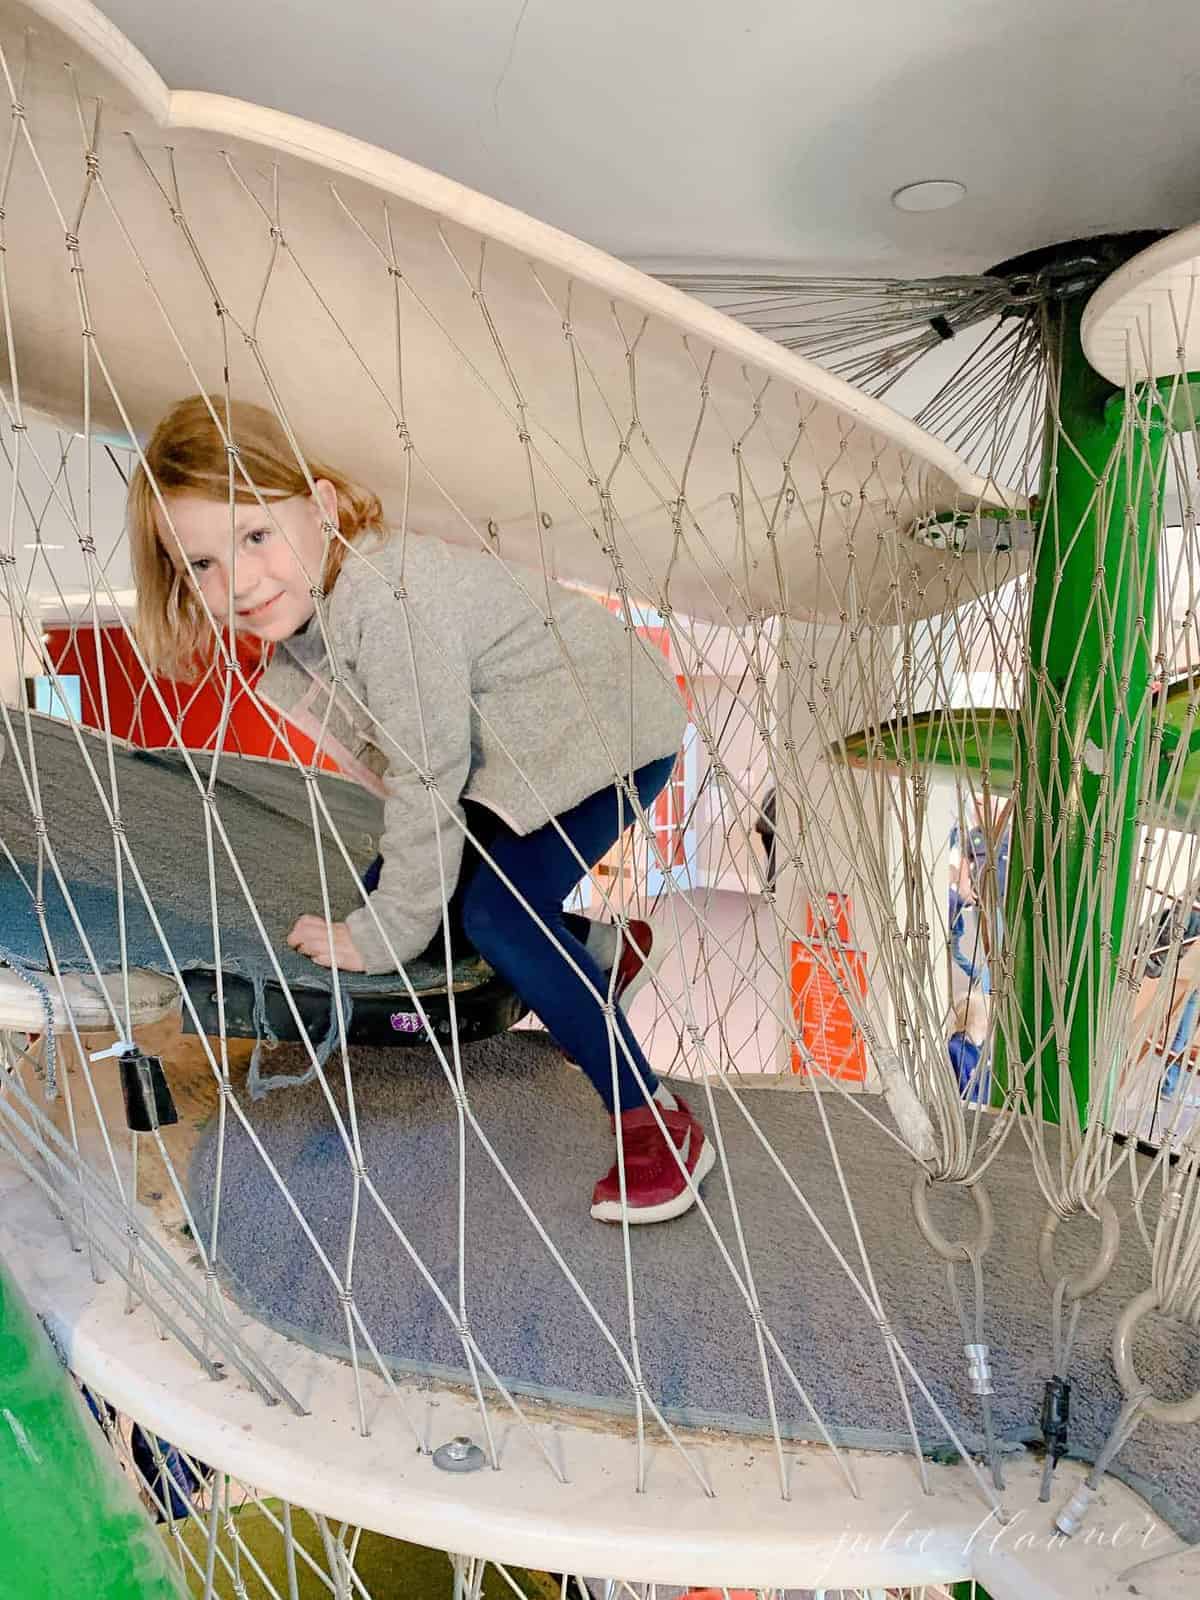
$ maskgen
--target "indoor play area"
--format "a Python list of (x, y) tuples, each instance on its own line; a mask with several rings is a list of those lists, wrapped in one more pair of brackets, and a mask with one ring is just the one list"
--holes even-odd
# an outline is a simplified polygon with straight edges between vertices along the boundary
[[(742, 194), (715, 151), (737, 152), (784, 35), (844, 85), (866, 18), (828, 26), (770, 5), (711, 16), (696, 61), (730, 58), (729, 102), (681, 67), (717, 144), (654, 150), (654, 87), (673, 48), (644, 14), (468, 17), (458, 6), (405, 18), (404, 111), (390, 137), (370, 117), (392, 69), (365, 49), (371, 6), (328, 19), (329, 96), (314, 91), (315, 8), (287, 0), (270, 50), (265, 15), (172, 26), (138, 1), (0, 0), (0, 453), (0, 1596), (0, 1600), (435, 1600), (836, 1600), (1184, 1600), (1200, 1577), (1200, 785), (1200, 203), (1169, 133), (1128, 99), (1132, 156), (1081, 140), (1093, 107), (1062, 111), (1059, 187), (1001, 188), (996, 127), (925, 118), (907, 185), (862, 106), (861, 147), (810, 109), (795, 234), (769, 219), (781, 196)], [(1064, 0), (1051, 17), (1020, 6), (992, 50), (1037, 35), (1046, 60), (1004, 96), (1024, 161), (1058, 81), (1046, 66), (1086, 10)], [(1102, 28), (1082, 51), (1095, 82), (1135, 75), (1143, 44)], [(877, 41), (910, 99), (923, 56), (898, 7)], [(1199, 72), (1200, 28), (1181, 7), (1168, 77), (1177, 100)], [(647, 117), (590, 143), (569, 102)], [(835, 151), (850, 209), (822, 211), (815, 168)], [(477, 145), (452, 138), (456, 95), (478, 104)], [(947, 56), (948, 110), (968, 107)], [(439, 62), (447, 101), (418, 92)]]

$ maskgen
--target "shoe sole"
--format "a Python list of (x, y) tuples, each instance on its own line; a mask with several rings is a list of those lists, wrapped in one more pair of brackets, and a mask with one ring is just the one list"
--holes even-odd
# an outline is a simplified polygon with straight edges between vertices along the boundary
[(677, 1196), (656, 1206), (644, 1207), (623, 1207), (619, 1201), (607, 1201), (591, 1207), (591, 1217), (596, 1220), (611, 1223), (620, 1223), (626, 1216), (631, 1225), (651, 1224), (671, 1220), (688, 1212), (696, 1204), (693, 1186), (697, 1188), (715, 1164), (716, 1156), (712, 1143), (706, 1136), (691, 1176), (691, 1185), (685, 1186)]

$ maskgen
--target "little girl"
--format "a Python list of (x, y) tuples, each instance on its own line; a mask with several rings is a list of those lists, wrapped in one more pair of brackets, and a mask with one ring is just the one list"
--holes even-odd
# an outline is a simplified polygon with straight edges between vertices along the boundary
[[(488, 552), (454, 549), (429, 536), (389, 539), (379, 500), (311, 456), (305, 474), (274, 415), (258, 407), (197, 395), (178, 403), (161, 421), (130, 484), (129, 516), (140, 641), (152, 671), (195, 677), (215, 653), (212, 620), (276, 646), (258, 693), (339, 765), (385, 798), (380, 858), (364, 881), (370, 900), (332, 926), (321, 915), (300, 915), (288, 942), (315, 962), (347, 971), (390, 972), (442, 943), (443, 915), (517, 992), (589, 1078), (619, 1126), (627, 1186), (623, 1209), (617, 1164), (594, 1186), (591, 1215), (605, 1221), (656, 1222), (687, 1212), (715, 1155), (691, 1110), (653, 1075), (617, 1001), (649, 973), (650, 928), (637, 921), (620, 930), (563, 913), (563, 901), (634, 819), (622, 775), (647, 809), (667, 782), (687, 719), (674, 685), (647, 654), (630, 650), (622, 622), (593, 599), (508, 568)], [(235, 451), (232, 505), (225, 425)]]

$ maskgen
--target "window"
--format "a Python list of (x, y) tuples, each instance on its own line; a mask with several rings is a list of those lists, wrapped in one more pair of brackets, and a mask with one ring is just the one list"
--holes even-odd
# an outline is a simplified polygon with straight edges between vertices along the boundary
[(56, 679), (49, 676), (37, 676), (26, 679), (27, 702), (32, 709), (46, 715), (63, 720), (81, 721), (81, 678), (76, 675), (60, 675)]

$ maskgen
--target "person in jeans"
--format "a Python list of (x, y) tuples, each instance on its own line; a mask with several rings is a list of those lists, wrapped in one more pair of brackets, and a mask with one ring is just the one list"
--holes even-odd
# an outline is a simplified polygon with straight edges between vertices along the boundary
[(152, 669), (180, 678), (204, 671), (229, 625), (275, 647), (258, 695), (385, 802), (380, 858), (361, 906), (335, 923), (301, 906), (288, 943), (316, 963), (349, 972), (393, 972), (439, 943), (444, 915), (521, 997), (588, 1077), (619, 1131), (624, 1160), (624, 1194), (617, 1162), (592, 1190), (591, 1215), (602, 1221), (657, 1222), (686, 1213), (714, 1159), (712, 1145), (686, 1103), (655, 1077), (619, 1003), (650, 963), (652, 938), (647, 924), (599, 925), (563, 913), (569, 894), (666, 784), (686, 729), (686, 709), (657, 652), (631, 650), (625, 623), (590, 597), (507, 566), (490, 550), (457, 548), (412, 531), (390, 534), (378, 498), (312, 454), (302, 460), (271, 411), (197, 394), (164, 416), (131, 480), (129, 510), (139, 638)]

